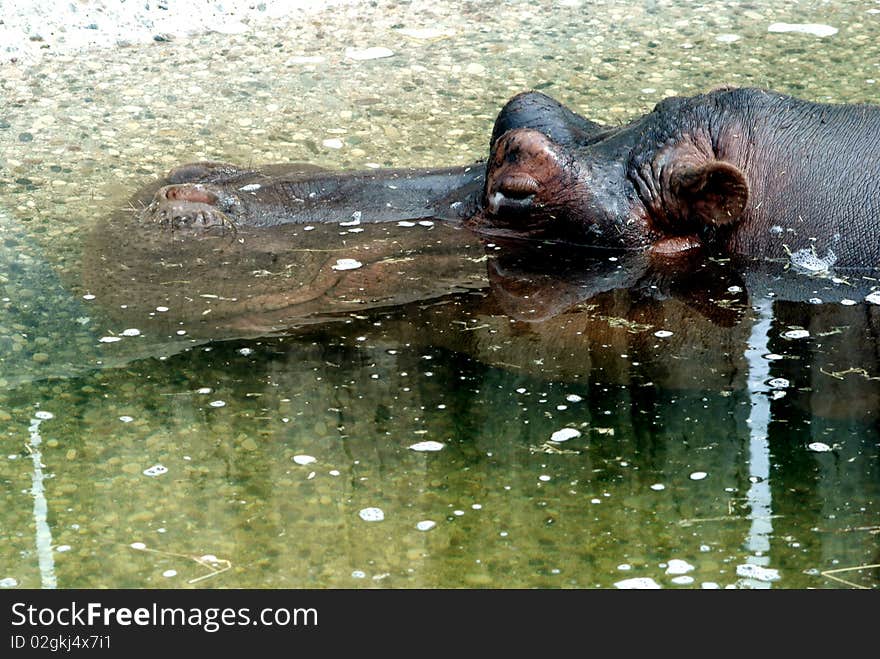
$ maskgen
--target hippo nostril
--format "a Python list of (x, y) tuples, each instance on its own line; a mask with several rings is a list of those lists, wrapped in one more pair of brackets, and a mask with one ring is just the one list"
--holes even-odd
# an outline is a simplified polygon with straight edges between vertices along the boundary
[(187, 202), (200, 203), (212, 205), (216, 204), (218, 200), (217, 196), (207, 190), (202, 186), (190, 184), (168, 185), (163, 191), (165, 199)]
[(510, 199), (523, 200), (537, 193), (540, 188), (538, 181), (531, 176), (524, 174), (514, 174), (506, 177), (499, 182), (497, 189), (498, 192)]

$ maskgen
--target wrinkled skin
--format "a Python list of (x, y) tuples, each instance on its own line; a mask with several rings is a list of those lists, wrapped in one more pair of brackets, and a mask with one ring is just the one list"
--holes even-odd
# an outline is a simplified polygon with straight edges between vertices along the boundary
[[(471, 218), (473, 228), (498, 235), (538, 237), (623, 249), (648, 249), (655, 253), (670, 254), (703, 247), (726, 253), (776, 259), (800, 250), (812, 250), (843, 267), (871, 268), (880, 264), (880, 243), (874, 235), (880, 216), (880, 108), (866, 105), (822, 105), (758, 89), (722, 89), (689, 98), (666, 98), (653, 111), (622, 127), (603, 127), (575, 115), (541, 94), (529, 93), (514, 97), (500, 113), (492, 136), (482, 211)], [(526, 105), (542, 109), (531, 113), (522, 111)]]

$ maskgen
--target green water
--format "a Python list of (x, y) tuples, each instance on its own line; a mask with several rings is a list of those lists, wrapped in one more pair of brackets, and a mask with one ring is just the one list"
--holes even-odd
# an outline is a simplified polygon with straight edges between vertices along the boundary
[[(134, 190), (178, 163), (203, 159), (248, 163), (307, 161), (333, 168), (467, 164), (484, 157), (494, 115), (509, 96), (528, 88), (540, 89), (595, 120), (617, 124), (648, 110), (665, 95), (694, 93), (724, 84), (765, 86), (814, 100), (842, 102), (880, 101), (880, 3), (585, 2), (577, 3), (379, 2), (315, 15), (301, 22), (258, 25), (251, 32), (47, 57), (33, 67), (4, 63), (0, 80), (0, 407), (2, 503), (0, 518), (0, 580), (18, 587), (319, 588), (496, 587), (609, 588), (626, 579), (649, 578), (663, 587), (846, 587), (821, 572), (869, 565), (833, 575), (876, 588), (880, 510), (876, 311), (847, 285), (810, 281), (822, 305), (766, 297), (763, 287), (747, 281), (720, 306), (733, 314), (720, 321), (682, 293), (660, 298), (615, 288), (580, 297), (570, 312), (534, 323), (528, 303), (497, 302), (485, 284), (403, 304), (338, 312), (332, 322), (303, 325), (282, 336), (207, 342), (192, 332), (172, 339), (145, 313), (141, 324), (92, 298), (82, 270), (94, 225), (124, 207)], [(772, 22), (830, 24), (840, 31), (831, 37), (766, 32)], [(395, 56), (363, 62), (345, 58), (346, 47), (388, 46)], [(408, 29), (444, 28), (440, 36), (414, 39)], [(142, 332), (110, 344), (99, 340), (127, 329)], [(580, 433), (567, 441), (547, 443), (563, 427)], [(411, 449), (425, 440), (443, 444), (437, 452)], [(382, 509), (382, 521), (363, 520), (370, 508)], [(676, 559), (692, 568), (678, 575)], [(474, 259), (477, 280), (486, 265)]]

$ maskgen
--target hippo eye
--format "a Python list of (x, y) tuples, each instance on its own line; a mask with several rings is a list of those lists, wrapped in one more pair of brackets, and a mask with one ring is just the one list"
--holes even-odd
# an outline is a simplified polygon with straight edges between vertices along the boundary
[(509, 198), (518, 199), (523, 199), (537, 193), (540, 189), (540, 185), (536, 179), (526, 174), (517, 174), (506, 177), (502, 180), (498, 187), (498, 192)]

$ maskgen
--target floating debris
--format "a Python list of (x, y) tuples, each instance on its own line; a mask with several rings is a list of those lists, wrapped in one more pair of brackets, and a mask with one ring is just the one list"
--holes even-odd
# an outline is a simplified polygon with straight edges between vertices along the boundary
[(694, 570), (694, 566), (681, 559), (672, 559), (667, 562), (667, 568), (665, 573), (668, 575), (681, 575)]
[(136, 328), (130, 328), (123, 330), (122, 335), (128, 337), (132, 337), (141, 335), (141, 331)]
[(439, 451), (443, 449), (445, 445), (442, 443), (429, 440), (416, 443), (408, 447), (410, 450), (424, 452)]
[(808, 34), (813, 36), (822, 37), (832, 36), (838, 32), (838, 29), (826, 24), (806, 23), (802, 24), (784, 23), (773, 23), (768, 26), (768, 32), (775, 33), (795, 33)]
[(784, 389), (790, 387), (790, 382), (788, 379), (779, 377), (781, 378), (774, 378), (768, 381), (767, 384), (770, 387), (774, 389)]
[(809, 450), (816, 452), (828, 452), (833, 450), (832, 447), (825, 443), (821, 442), (813, 442), (807, 445)]
[(344, 144), (341, 139), (335, 138), (330, 138), (322, 141), (322, 145), (327, 148), (336, 149), (341, 149)]
[(317, 460), (314, 456), (303, 454), (299, 454), (292, 457), (294, 463), (301, 465), (308, 465), (316, 462)]
[(705, 479), (708, 475), (707, 472), (699, 471), (695, 471), (689, 475), (689, 478), (696, 481)]
[(673, 335), (673, 332), (666, 330), (659, 330), (654, 333), (655, 337), (661, 338), (665, 338), (669, 337)]
[(384, 521), (384, 514), (383, 510), (377, 507), (366, 507), (368, 508), (361, 509), (358, 514), (361, 519), (368, 522)]
[(340, 271), (356, 269), (362, 267), (363, 264), (359, 261), (355, 259), (347, 258), (337, 259), (336, 264), (330, 267), (334, 270)]
[(650, 486), (650, 489), (656, 491), (660, 491), (664, 490), (666, 486), (664, 484), (660, 483), (655, 483)]
[(119, 417), (119, 420), (124, 423), (129, 423), (133, 421), (135, 419), (132, 417), (127, 415), (123, 415)]
[(740, 40), (742, 36), (735, 34), (725, 33), (716, 35), (715, 40), (721, 43), (732, 43)]
[(169, 570), (165, 570), (162, 574), (163, 577), (170, 578), (176, 576), (178, 574), (176, 570), (172, 569), (167, 569)]
[(569, 394), (565, 396), (565, 400), (572, 403), (581, 402), (583, 399), (583, 397), (579, 395), (575, 394)]
[(875, 291), (865, 296), (864, 301), (871, 304), (880, 305), (880, 291)]
[(122, 340), (122, 338), (118, 336), (104, 336), (99, 339), (99, 342), (104, 343), (114, 343)]
[(769, 582), (779, 580), (780, 576), (778, 570), (747, 563), (736, 566), (736, 574), (741, 577), (755, 580), (763, 582)]
[(780, 337), (791, 340), (796, 340), (806, 338), (810, 336), (809, 330), (799, 329), (793, 329), (782, 333)]
[(17, 587), (18, 583), (17, 579), (11, 577), (7, 577), (0, 580), (0, 588), (12, 588)]
[(221, 400), (210, 401), (209, 406), (217, 408), (223, 407), (226, 405), (226, 401)]
[(436, 527), (436, 522), (429, 520), (421, 520), (416, 525), (416, 529), (420, 531), (428, 531)]
[(660, 585), (650, 577), (639, 577), (635, 578), (627, 579), (615, 583), (614, 586), (619, 589), (661, 589)]
[(563, 428), (563, 429), (553, 432), (550, 438), (551, 441), (556, 442), (564, 442), (577, 437), (581, 436), (581, 432), (579, 430), (572, 428)]
[(157, 464), (144, 470), (143, 474), (149, 477), (156, 477), (164, 474), (168, 472), (168, 468), (160, 464)]
[(677, 585), (688, 585), (694, 583), (694, 577), (687, 575), (684, 575), (675, 577), (670, 580), (673, 583)]
[(379, 46), (380, 47), (371, 47), (363, 49), (358, 49), (349, 47), (345, 49), (345, 56), (349, 59), (357, 61), (363, 61), (384, 58), (393, 56), (394, 52), (388, 48)]

